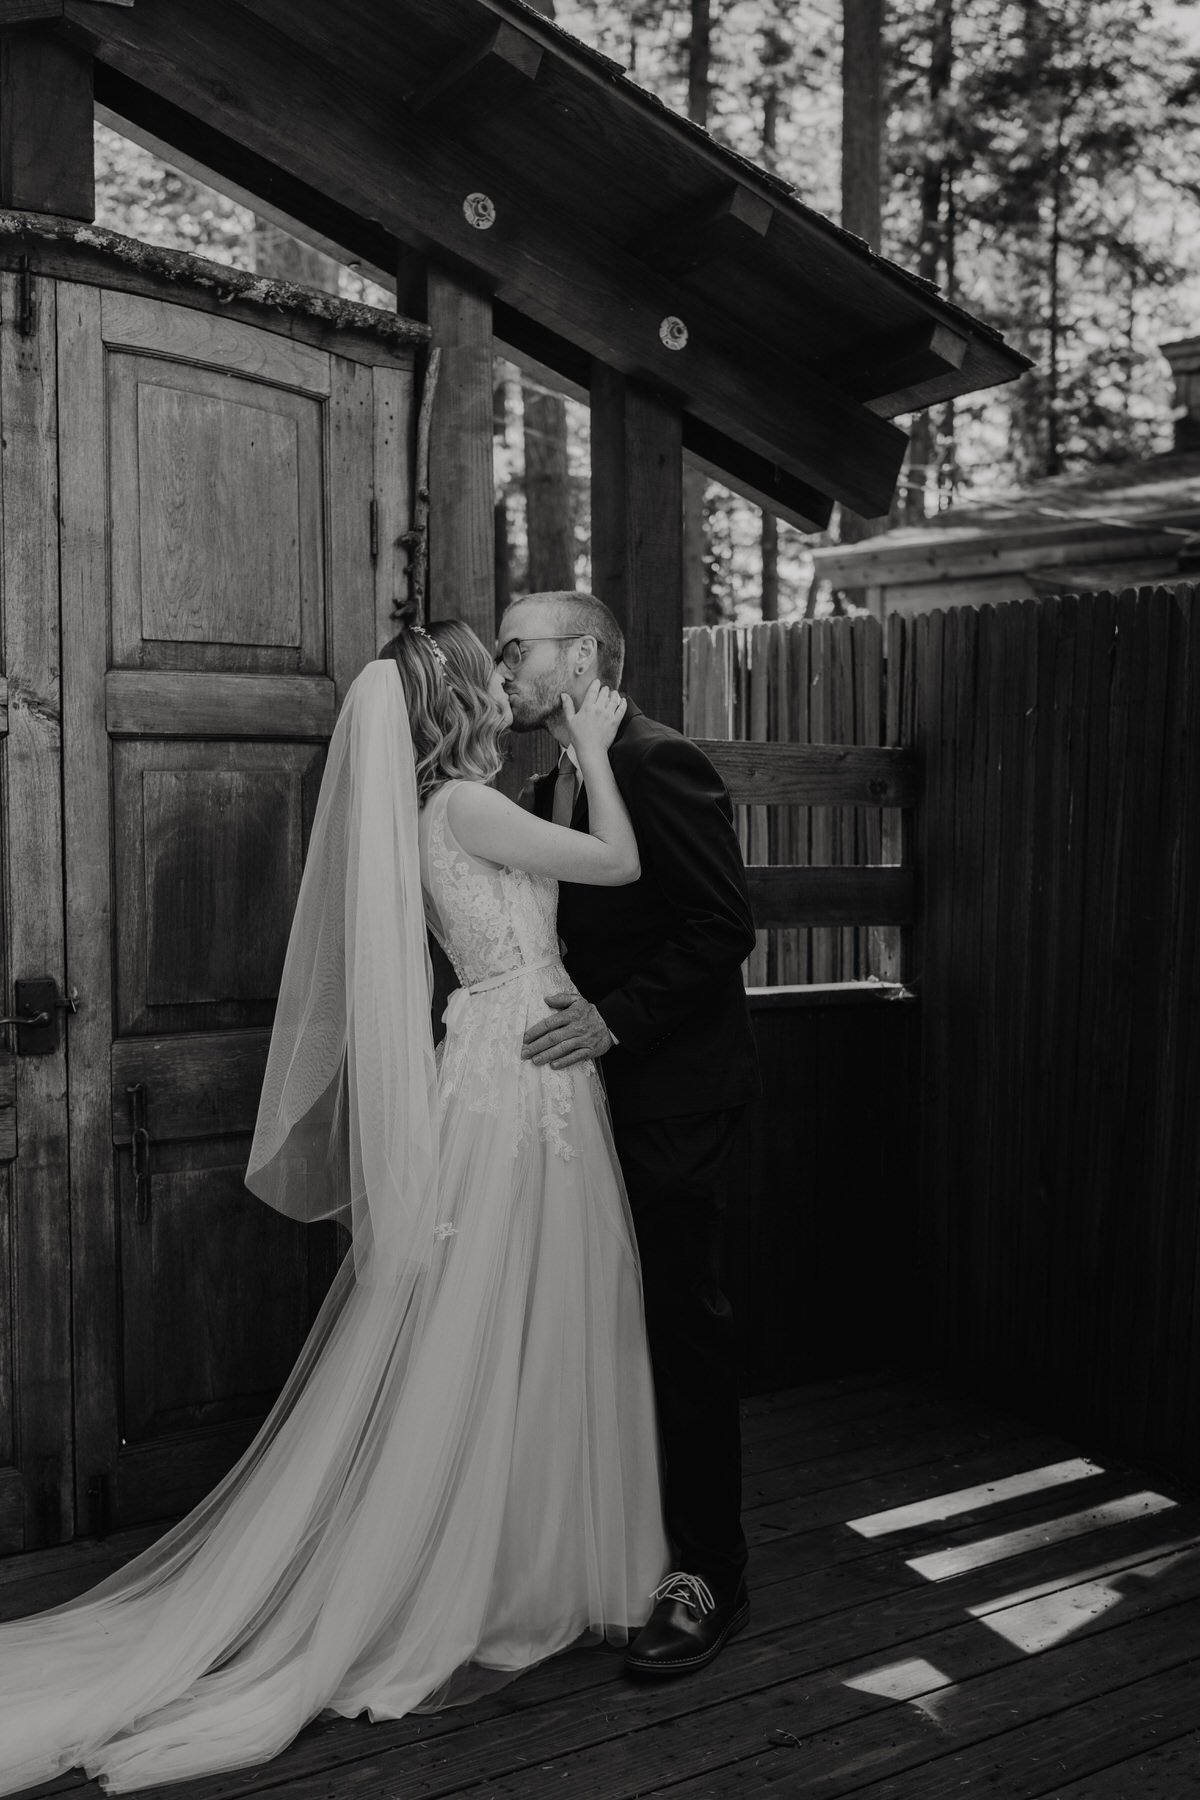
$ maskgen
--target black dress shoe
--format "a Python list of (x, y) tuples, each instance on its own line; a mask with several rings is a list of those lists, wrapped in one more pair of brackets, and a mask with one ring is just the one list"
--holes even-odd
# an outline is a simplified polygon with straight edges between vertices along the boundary
[(678, 1571), (670, 1573), (654, 1591), (655, 1610), (624, 1653), (624, 1667), (635, 1675), (655, 1677), (690, 1673), (706, 1665), (749, 1620), (749, 1605), (744, 1582), (739, 1582), (734, 1594), (724, 1603), (716, 1603), (706, 1583), (697, 1576)]

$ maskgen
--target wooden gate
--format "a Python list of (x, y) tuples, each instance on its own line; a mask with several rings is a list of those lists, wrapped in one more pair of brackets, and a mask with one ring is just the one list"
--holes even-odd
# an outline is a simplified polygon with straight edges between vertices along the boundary
[[(358, 337), (351, 355), (336, 353), (281, 320), (276, 331), (139, 292), (38, 281), (42, 353), (57, 311), (57, 458), (61, 477), (62, 817), (31, 790), (35, 776), (9, 752), (10, 867), (37, 847), (39, 924), (9, 880), (12, 973), (59, 972), (80, 998), (68, 1025), (66, 1063), (18, 1057), (19, 1188), (36, 1181), (47, 1210), (29, 1251), (0, 1242), (33, 1284), (13, 1315), (20, 1405), (30, 1364), (22, 1341), (54, 1336), (54, 1406), (41, 1421), (40, 1484), (59, 1474), (57, 1518), (46, 1499), (25, 1544), (71, 1532), (71, 1387), (74, 1391), (74, 1529), (178, 1513), (212, 1485), (247, 1442), (291, 1363), (335, 1265), (333, 1230), (304, 1231), (252, 1199), (241, 1184), (277, 986), (327, 739), (347, 684), (378, 648), (400, 577), (397, 539), (406, 525), (412, 351)], [(40, 530), (52, 522), (53, 421), (47, 417)], [(10, 633), (6, 663), (11, 691), (28, 678), (16, 664), (30, 649)], [(47, 771), (57, 775), (57, 717), (45, 724)], [(68, 1267), (73, 1358), (65, 1361)], [(36, 1323), (38, 1294), (55, 1322)], [(45, 685), (58, 673), (43, 653)], [(21, 713), (25, 742), (37, 722)], [(66, 1212), (69, 1119), (69, 1256)]]

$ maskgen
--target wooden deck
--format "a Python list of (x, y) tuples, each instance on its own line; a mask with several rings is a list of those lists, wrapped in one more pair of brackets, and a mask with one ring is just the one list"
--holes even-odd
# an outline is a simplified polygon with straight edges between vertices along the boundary
[[(936, 1800), (988, 1794), (1001, 1800), (1179, 1800), (1200, 1785), (1200, 1501), (968, 1399), (942, 1381), (900, 1373), (849, 1377), (746, 1404), (747, 1522), (752, 1544), (752, 1624), (708, 1671), (669, 1685), (632, 1684), (608, 1650), (566, 1654), (474, 1708), (390, 1724), (318, 1722), (273, 1764), (247, 1773), (154, 1790), (163, 1800), (409, 1800), (541, 1800), (566, 1793), (588, 1800), (697, 1800), (772, 1794), (802, 1800)], [(148, 1539), (142, 1531), (0, 1564), (0, 1617), (56, 1603), (91, 1583)], [(71, 1776), (36, 1792), (93, 1796), (99, 1788)]]

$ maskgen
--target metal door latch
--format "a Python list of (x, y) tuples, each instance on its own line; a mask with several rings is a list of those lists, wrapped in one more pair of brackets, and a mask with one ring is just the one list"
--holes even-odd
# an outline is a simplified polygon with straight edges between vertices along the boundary
[(15, 1027), (17, 1035), (14, 1047), (19, 1056), (53, 1054), (59, 1047), (59, 1012), (77, 1013), (78, 1009), (78, 992), (73, 986), (65, 998), (60, 995), (57, 982), (49, 976), (19, 979), (14, 984), (15, 1012), (11, 1015), (0, 1018), (0, 1026)]

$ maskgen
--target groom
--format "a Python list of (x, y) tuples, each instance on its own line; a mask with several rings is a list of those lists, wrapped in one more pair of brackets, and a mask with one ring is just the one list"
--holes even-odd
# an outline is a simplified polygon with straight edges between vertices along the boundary
[[(639, 1250), (664, 1462), (664, 1515), (677, 1567), (657, 1591), (654, 1611), (625, 1654), (630, 1671), (653, 1676), (686, 1673), (705, 1665), (749, 1618), (745, 1584), (746, 1546), (740, 1523), (740, 1436), (731, 1311), (718, 1282), (725, 1191), (740, 1118), (758, 1086), (756, 1058), (740, 967), (756, 940), (729, 797), (711, 764), (695, 745), (630, 704), (610, 751), (611, 767), (637, 834), (642, 874), (632, 885), (613, 888), (560, 885), (558, 920), (568, 970), (583, 997), (549, 995), (550, 1015), (526, 1034), (525, 1056), (559, 1068), (595, 1057), (603, 1073)], [(561, 824), (587, 830), (587, 796), (571, 753), (559, 696), (581, 699), (593, 678), (618, 687), (624, 658), (623, 632), (610, 610), (589, 594), (568, 592), (530, 594), (506, 609), (497, 645), (516, 730), (548, 729), (562, 747), (557, 769), (533, 784), (534, 811)]]

